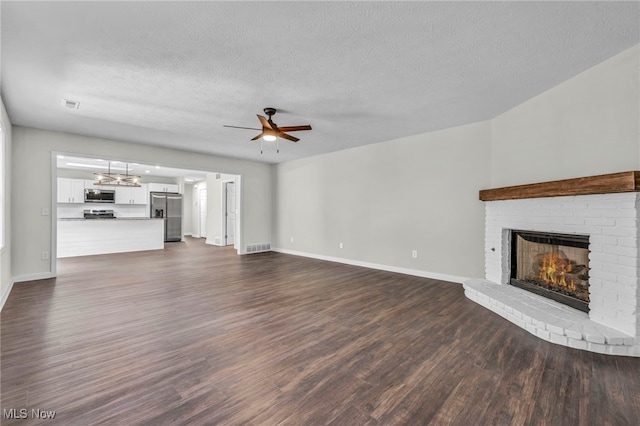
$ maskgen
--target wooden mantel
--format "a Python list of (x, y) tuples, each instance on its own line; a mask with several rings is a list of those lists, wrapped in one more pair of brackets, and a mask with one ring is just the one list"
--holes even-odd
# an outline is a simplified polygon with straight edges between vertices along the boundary
[(489, 189), (479, 191), (479, 197), (481, 201), (490, 201), (533, 198), (564, 196), (599, 194), (631, 192), (636, 192), (640, 191), (640, 171), (630, 171), (624, 172), (586, 177), (553, 181), (531, 184)]

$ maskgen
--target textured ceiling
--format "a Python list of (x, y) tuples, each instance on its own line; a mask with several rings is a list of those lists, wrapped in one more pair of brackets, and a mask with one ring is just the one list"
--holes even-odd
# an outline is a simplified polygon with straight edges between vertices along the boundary
[[(640, 11), (638, 2), (21, 2), (1, 1), (1, 91), (13, 124), (275, 163), (488, 119), (640, 42)], [(314, 131), (295, 133), (300, 143), (280, 142), (280, 155), (267, 142), (262, 156), (257, 142), (248, 141), (257, 131), (223, 128), (224, 124), (258, 128), (257, 114), (268, 105), (284, 110), (273, 118), (281, 126), (312, 124)], [(81, 102), (79, 109), (62, 107), (63, 98)]]

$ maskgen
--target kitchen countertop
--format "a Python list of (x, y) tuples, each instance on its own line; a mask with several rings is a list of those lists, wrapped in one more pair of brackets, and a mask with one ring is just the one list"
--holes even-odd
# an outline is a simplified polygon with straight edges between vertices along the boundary
[(107, 221), (130, 220), (164, 220), (164, 218), (159, 218), (139, 217), (118, 217), (114, 218), (94, 218), (90, 219), (82, 218), (58, 218), (58, 221)]

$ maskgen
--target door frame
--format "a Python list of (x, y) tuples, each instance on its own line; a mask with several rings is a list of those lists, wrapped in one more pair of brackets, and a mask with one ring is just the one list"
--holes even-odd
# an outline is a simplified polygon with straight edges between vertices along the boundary
[[(208, 215), (208, 209), (209, 189), (207, 184), (204, 188), (200, 185), (197, 189), (198, 208), (197, 212), (198, 222), (198, 238), (207, 238), (206, 231), (206, 223)], [(204, 217), (205, 231), (203, 234), (203, 226), (202, 228), (203, 220), (203, 215), (202, 197), (203, 191), (205, 195), (206, 201), (204, 207)]]
[(227, 204), (226, 191), (228, 183), (234, 183), (235, 193), (235, 218), (234, 241), (233, 245), (236, 250), (238, 247), (239, 225), (238, 210), (239, 212), (238, 181), (239, 176), (234, 179), (226, 179), (221, 181), (221, 229), (223, 233), (221, 237), (221, 246), (227, 246), (227, 221), (226, 217), (227, 209)]

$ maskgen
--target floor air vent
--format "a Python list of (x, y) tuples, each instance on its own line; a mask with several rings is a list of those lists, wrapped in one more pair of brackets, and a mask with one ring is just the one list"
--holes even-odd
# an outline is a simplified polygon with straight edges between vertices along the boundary
[(269, 251), (271, 250), (271, 247), (270, 243), (262, 243), (264, 244), (259, 244), (247, 245), (246, 248), (246, 253), (253, 253)]

